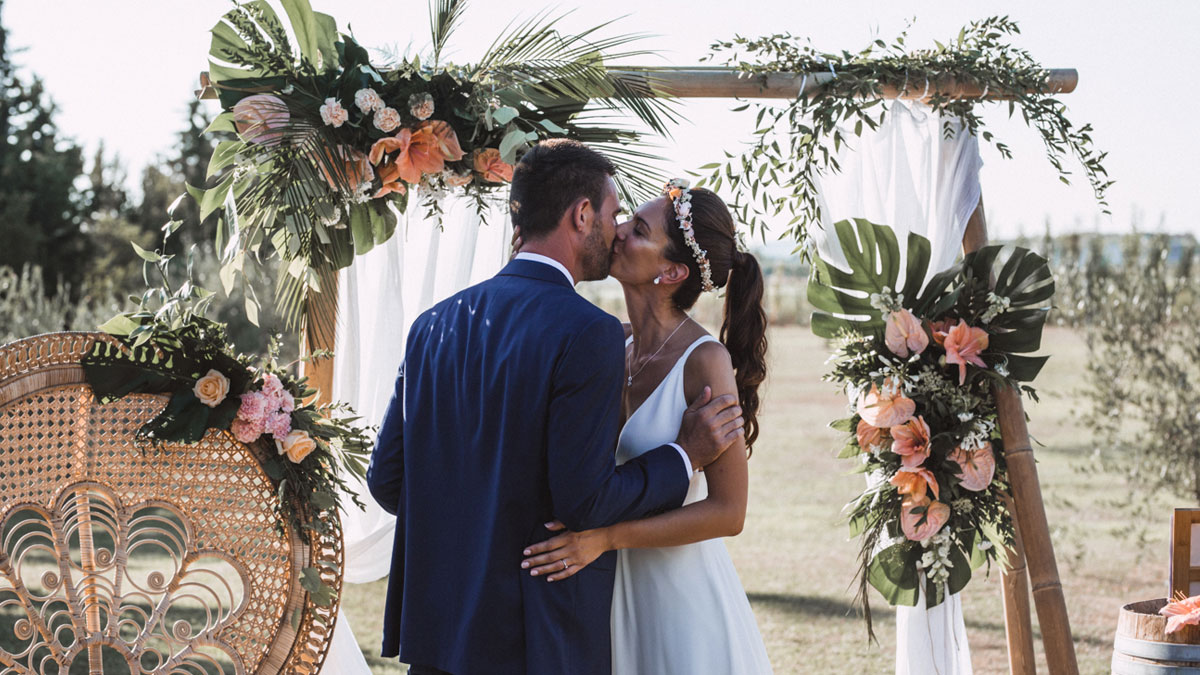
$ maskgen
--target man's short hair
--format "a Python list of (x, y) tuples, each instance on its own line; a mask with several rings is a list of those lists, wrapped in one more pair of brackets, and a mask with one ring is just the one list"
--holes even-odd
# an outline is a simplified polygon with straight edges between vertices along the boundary
[(539, 143), (525, 153), (514, 169), (510, 195), (510, 210), (513, 224), (520, 227), (522, 239), (533, 240), (545, 237), (556, 228), (563, 213), (580, 198), (588, 197), (596, 211), (600, 209), (605, 192), (606, 179), (616, 173), (616, 166), (603, 155), (572, 139), (552, 139)]

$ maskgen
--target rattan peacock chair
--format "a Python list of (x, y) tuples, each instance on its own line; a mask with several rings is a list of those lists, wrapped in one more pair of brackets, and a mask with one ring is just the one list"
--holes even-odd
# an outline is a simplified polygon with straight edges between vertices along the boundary
[(331, 535), (304, 542), (290, 527), (281, 532), (275, 513), (276, 487), (261, 466), (266, 449), (240, 443), (228, 433), (210, 430), (199, 444), (152, 446), (135, 441), (135, 431), (164, 407), (167, 396), (134, 394), (106, 406), (98, 405), (79, 364), (98, 334), (56, 333), (25, 339), (0, 347), (0, 674), (149, 673), (175, 674), (314, 673), (320, 669), (330, 642), (337, 607), (315, 607), (301, 583), (303, 569), (314, 566), (339, 592), (342, 551), (340, 527), (334, 522)]

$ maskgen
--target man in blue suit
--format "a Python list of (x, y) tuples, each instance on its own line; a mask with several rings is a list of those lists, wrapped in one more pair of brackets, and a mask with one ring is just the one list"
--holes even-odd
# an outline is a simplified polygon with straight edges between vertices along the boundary
[(550, 536), (544, 524), (557, 519), (576, 532), (676, 508), (682, 504), (693, 472), (710, 463), (742, 433), (740, 411), (733, 396), (695, 402), (685, 415), (677, 443), (656, 448), (617, 468), (614, 461), (624, 369), (623, 331), (618, 321), (576, 294), (574, 282), (606, 277), (619, 207), (611, 162), (575, 141), (545, 141), (527, 152), (515, 168), (511, 189), (511, 216), (525, 243), (522, 250), (496, 277), (456, 294), (420, 315), (410, 330), (403, 364), (366, 477), (373, 497), (398, 519), (384, 621), (383, 654), (414, 665), (410, 673), (466, 675), (611, 675), (609, 625), (616, 552), (610, 552), (566, 580), (550, 583), (521, 572), (522, 550)]

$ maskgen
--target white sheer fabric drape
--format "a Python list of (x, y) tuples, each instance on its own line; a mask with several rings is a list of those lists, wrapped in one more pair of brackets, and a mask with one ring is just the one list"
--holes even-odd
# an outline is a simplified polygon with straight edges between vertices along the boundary
[[(838, 155), (841, 173), (820, 177), (823, 230), (817, 234), (817, 247), (823, 257), (844, 267), (845, 263), (831, 223), (855, 217), (894, 227), (903, 256), (907, 234), (913, 232), (931, 240), (931, 260), (927, 278), (952, 265), (959, 253), (967, 221), (980, 200), (979, 171), (981, 164), (976, 136), (959, 132), (947, 139), (943, 133), (943, 119), (924, 104), (893, 101), (883, 124), (876, 131), (864, 130), (862, 138), (851, 138)], [(957, 593), (935, 608), (925, 609), (923, 596), (915, 607), (897, 607), (896, 675), (969, 675), (972, 671), (960, 599)]]
[[(396, 234), (388, 241), (356, 259), (352, 266), (340, 272), (338, 294), (339, 312), (335, 344), (333, 400), (351, 403), (366, 425), (380, 425), (391, 395), (403, 356), (408, 327), (421, 312), (452, 293), (494, 275), (507, 262), (511, 229), (506, 208), (491, 208), (483, 224), (473, 201), (449, 197), (443, 201), (442, 229), (414, 199), (407, 215), (401, 216)], [(374, 502), (364, 485), (351, 476), (342, 476), (357, 487), (365, 512), (349, 504), (342, 513), (345, 559), (343, 573), (345, 583), (369, 583), (389, 573), (395, 520)], [(371, 674), (344, 613), (339, 615), (331, 648), (321, 673), (337, 675), (367, 675)]]

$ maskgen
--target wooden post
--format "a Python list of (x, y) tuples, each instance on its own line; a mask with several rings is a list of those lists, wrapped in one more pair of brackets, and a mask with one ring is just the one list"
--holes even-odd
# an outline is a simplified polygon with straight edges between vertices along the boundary
[(1025, 550), (1019, 523), (1015, 515), (1015, 510), (1010, 496), (1006, 501), (1006, 507), (1013, 516), (1014, 534), (1014, 546), (1007, 551), (1008, 568), (1001, 571), (1008, 658), (1012, 675), (1036, 675), (1036, 665), (1033, 642), (1028, 571), (1026, 565)]
[[(995, 389), (999, 422), (1011, 488), (1014, 519), (1018, 524), (1033, 590), (1034, 603), (1038, 614), (1049, 671), (1053, 675), (1078, 675), (1078, 668), (1070, 626), (1049, 532), (1038, 476), (1019, 391), (1011, 387)], [(987, 236), (982, 197), (968, 223), (963, 242), (964, 252), (974, 251), (986, 244)], [(1023, 582), (1014, 579), (1013, 616), (1015, 623), (1010, 622), (1008, 583), (1006, 579), (1005, 600), (1006, 630), (1009, 634), (1010, 662), (1017, 673), (1015, 664), (1026, 659), (1013, 659), (1014, 633), (1029, 629), (1021, 625), (1019, 589)], [(1027, 645), (1016, 644), (1018, 650), (1033, 650), (1030, 640)], [(1028, 601), (1024, 600), (1024, 621), (1028, 622)], [(1027, 662), (1032, 663), (1032, 653)]]
[[(309, 355), (318, 350), (335, 351), (335, 345), (338, 292), (338, 273), (335, 271), (323, 278), (320, 293), (311, 296), (307, 308), (306, 325), (301, 346), (301, 355)], [(331, 403), (334, 371), (334, 358), (323, 358), (318, 360), (302, 362), (302, 375), (307, 377), (309, 385), (318, 390), (315, 401), (318, 405)], [(318, 326), (326, 326), (328, 330), (317, 330)]]

